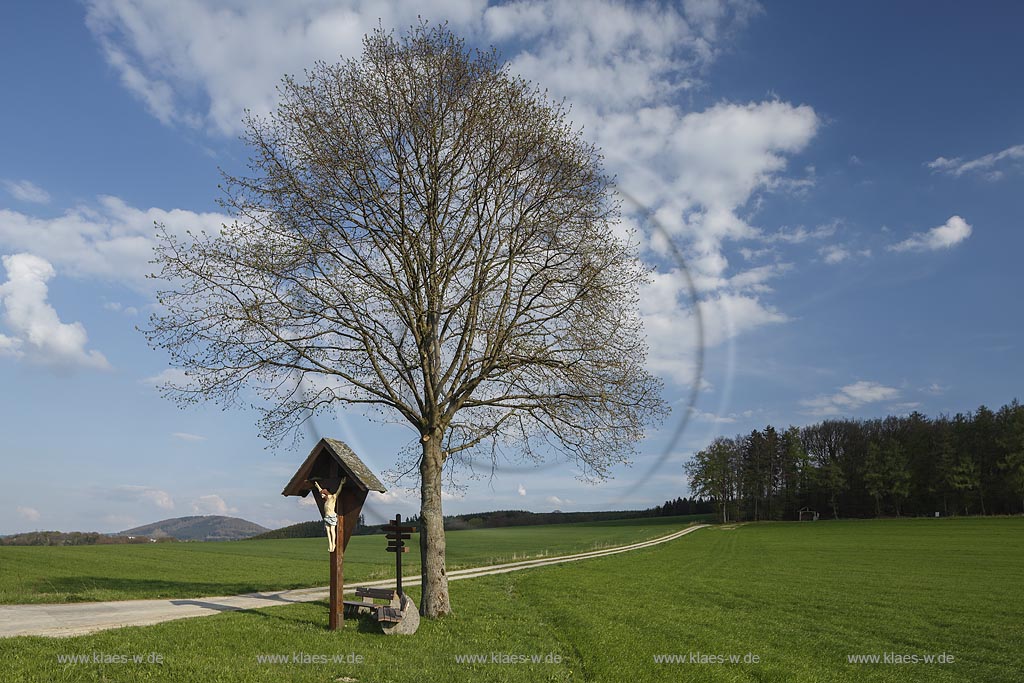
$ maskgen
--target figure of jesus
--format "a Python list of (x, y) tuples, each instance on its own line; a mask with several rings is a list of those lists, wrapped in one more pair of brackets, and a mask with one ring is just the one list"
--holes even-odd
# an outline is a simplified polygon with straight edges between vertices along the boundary
[(334, 552), (336, 548), (337, 538), (337, 529), (338, 519), (336, 509), (337, 499), (346, 481), (347, 477), (342, 477), (337, 489), (332, 493), (328, 490), (321, 487), (318, 481), (313, 481), (312, 483), (319, 493), (323, 501), (323, 508), (324, 522), (328, 540), (329, 552)]

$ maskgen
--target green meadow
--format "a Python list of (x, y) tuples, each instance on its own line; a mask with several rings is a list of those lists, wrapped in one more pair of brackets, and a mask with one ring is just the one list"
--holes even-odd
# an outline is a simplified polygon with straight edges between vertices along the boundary
[[(16, 638), (0, 643), (4, 681), (579, 681), (644, 683), (648, 681), (874, 681), (1003, 682), (1019, 680), (1024, 667), (1024, 518), (890, 520), (755, 524), (708, 527), (666, 544), (613, 556), (451, 583), (454, 614), (437, 622), (424, 621), (414, 637), (386, 637), (369, 621), (350, 620), (342, 632), (326, 631), (326, 603), (320, 602), (231, 613), (68, 639)], [(160, 663), (61, 663), (60, 657), (159, 654)], [(877, 656), (880, 663), (851, 663), (850, 657)]]
[[(53, 547), (0, 546), (0, 603), (43, 603), (213, 596), (326, 585), (329, 581), (325, 538), (249, 541)], [(703, 516), (650, 518), (556, 525), (471, 530), (448, 532), (448, 566), (450, 570), (584, 551), (634, 542), (667, 534)], [(347, 582), (394, 578), (394, 556), (385, 552), (386, 540), (382, 535), (353, 537), (346, 550), (345, 573)], [(411, 574), (419, 567), (418, 535), (413, 535), (403, 561)]]

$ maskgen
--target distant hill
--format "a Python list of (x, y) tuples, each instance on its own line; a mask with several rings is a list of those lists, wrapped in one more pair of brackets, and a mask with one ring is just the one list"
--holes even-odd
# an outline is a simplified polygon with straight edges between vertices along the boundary
[(127, 536), (146, 536), (154, 538), (172, 537), (182, 540), (209, 541), (237, 540), (251, 537), (269, 531), (264, 527), (243, 519), (225, 516), (190, 516), (168, 519), (122, 531), (118, 535)]

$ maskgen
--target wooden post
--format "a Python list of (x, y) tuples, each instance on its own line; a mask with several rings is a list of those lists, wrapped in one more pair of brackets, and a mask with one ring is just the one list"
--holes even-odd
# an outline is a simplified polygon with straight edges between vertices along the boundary
[[(395, 552), (396, 562), (396, 588), (400, 600), (404, 596), (402, 584), (402, 570), (401, 561), (403, 552)], [(395, 521), (395, 525), (396, 527), (400, 526), (401, 520), (400, 514), (396, 514)]]
[(332, 631), (344, 628), (344, 573), (343, 566), (345, 549), (357, 525), (362, 507), (368, 492), (351, 488), (343, 488), (339, 496), (336, 506), (338, 521), (336, 533), (336, 550), (330, 554), (330, 570), (329, 627)]
[[(330, 584), (329, 607), (329, 630), (338, 630), (344, 627), (344, 607), (343, 603), (344, 573), (343, 569), (345, 541), (343, 531), (336, 539), (335, 550), (330, 553)], [(338, 531), (342, 531), (344, 527), (344, 518), (339, 513), (338, 520)]]
[(403, 553), (408, 552), (408, 548), (405, 544), (404, 541), (410, 538), (413, 528), (412, 526), (401, 526), (401, 516), (399, 513), (395, 518), (382, 528), (386, 533), (386, 539), (388, 539), (388, 546), (385, 550), (396, 553), (396, 587), (400, 600), (404, 595), (402, 584), (402, 568), (401, 557)]

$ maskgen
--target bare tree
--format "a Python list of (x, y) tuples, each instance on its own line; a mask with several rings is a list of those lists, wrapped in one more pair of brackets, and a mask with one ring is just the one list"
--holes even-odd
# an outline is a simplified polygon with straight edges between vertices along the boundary
[[(442, 472), (446, 463), (510, 451), (531, 460), (559, 452), (576, 461), (589, 476), (604, 477), (613, 464), (628, 460), (646, 425), (665, 416), (659, 381), (644, 369), (646, 349), (637, 308), (638, 285), (647, 276), (630, 242), (615, 233), (620, 209), (598, 153), (567, 120), (565, 108), (504, 67), (494, 52), (471, 51), (445, 28), (421, 23), (399, 38), (379, 30), (365, 38), (362, 58), (333, 65), (318, 63), (300, 80), (284, 78), (278, 108), (265, 118), (247, 115), (244, 139), (252, 149), (249, 177), (225, 176), (223, 203), (236, 220), (215, 235), (199, 234), (180, 240), (163, 229), (155, 261), (169, 289), (159, 294), (164, 311), (153, 316), (147, 338), (189, 374), (188, 386), (168, 386), (167, 393), (180, 401), (236, 402), (244, 387), (263, 392), (262, 435), (278, 441), (318, 410), (337, 405), (357, 406), (411, 423), (419, 435), (423, 615), (434, 617), (450, 612), (441, 499)], [(315, 389), (299, 391), (299, 378)]]

